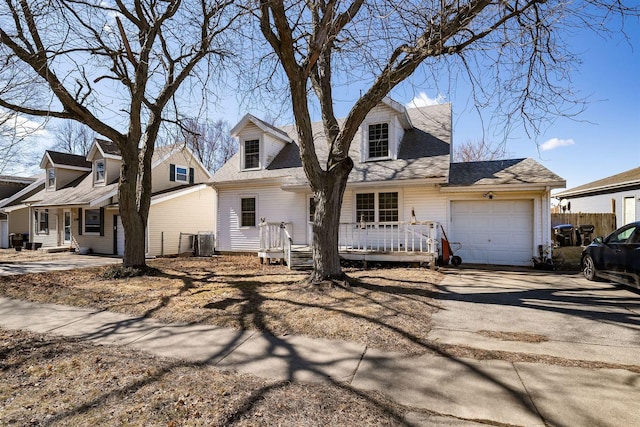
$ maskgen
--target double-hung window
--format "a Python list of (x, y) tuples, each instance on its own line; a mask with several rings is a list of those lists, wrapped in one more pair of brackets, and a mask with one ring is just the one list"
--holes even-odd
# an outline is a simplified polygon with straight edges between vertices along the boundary
[(48, 169), (47, 170), (47, 187), (53, 189), (55, 188), (55, 170), (54, 168), (50, 168)]
[(368, 159), (385, 158), (389, 157), (389, 127), (388, 123), (376, 123), (368, 126)]
[(256, 227), (256, 197), (247, 197), (245, 198), (241, 198), (241, 227)]
[(356, 221), (359, 223), (370, 223), (377, 222), (386, 223), (399, 221), (399, 201), (398, 192), (381, 192), (377, 193), (356, 193)]
[(49, 230), (49, 222), (48, 209), (43, 209), (35, 211), (36, 227), (36, 234), (48, 234)]
[(379, 222), (398, 222), (398, 192), (382, 192), (378, 194), (378, 208)]
[(100, 183), (105, 181), (105, 162), (102, 158), (101, 160), (96, 160), (94, 164), (95, 166), (95, 181), (96, 183)]
[(188, 181), (188, 168), (181, 166), (176, 166), (175, 169), (175, 180), (178, 182), (183, 182), (187, 183)]
[(244, 140), (244, 169), (254, 169), (260, 167), (259, 157), (260, 159), (260, 141), (257, 139), (253, 140)]
[(91, 233), (100, 234), (101, 230), (101, 216), (100, 209), (84, 209), (84, 229), (85, 233)]

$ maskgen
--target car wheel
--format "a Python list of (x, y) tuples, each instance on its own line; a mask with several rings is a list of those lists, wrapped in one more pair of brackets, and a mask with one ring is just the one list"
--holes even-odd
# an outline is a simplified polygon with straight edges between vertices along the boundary
[(591, 256), (589, 255), (585, 255), (582, 262), (583, 266), (583, 271), (584, 277), (588, 280), (592, 281), (597, 280), (596, 274), (597, 270), (596, 270), (594, 262)]

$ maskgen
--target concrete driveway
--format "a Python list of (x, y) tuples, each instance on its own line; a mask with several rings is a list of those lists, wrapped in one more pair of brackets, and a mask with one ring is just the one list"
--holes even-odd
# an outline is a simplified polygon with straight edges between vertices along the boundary
[(118, 264), (122, 262), (122, 258), (104, 256), (67, 254), (66, 255), (45, 260), (27, 260), (4, 262), (0, 262), (0, 276), (37, 273), (60, 270), (70, 270), (78, 268), (83, 268)]
[(632, 365), (640, 365), (640, 293), (630, 288), (604, 282), (589, 282), (579, 274), (565, 274), (553, 272), (540, 272), (527, 269), (493, 270), (464, 268), (447, 270), (445, 279), (440, 285), (442, 296), (440, 302), (442, 309), (435, 313), (433, 318), (434, 324), (430, 337), (443, 343), (466, 345), (478, 348), (546, 355), (560, 358)]

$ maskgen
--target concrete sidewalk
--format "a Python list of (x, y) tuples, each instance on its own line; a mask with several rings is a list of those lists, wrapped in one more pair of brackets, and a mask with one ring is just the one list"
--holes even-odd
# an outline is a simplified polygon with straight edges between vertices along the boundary
[(68, 255), (57, 258), (45, 260), (32, 260), (34, 261), (25, 260), (5, 262), (0, 262), (0, 276), (18, 275), (32, 273), (39, 273), (53, 271), (104, 266), (122, 263), (122, 258), (106, 256), (80, 255)]
[[(402, 354), (371, 350), (360, 344), (295, 336), (277, 337), (249, 331), (240, 331), (212, 326), (164, 324), (149, 319), (135, 318), (116, 313), (51, 304), (39, 304), (0, 297), (0, 327), (7, 329), (21, 329), (84, 339), (97, 344), (128, 346), (156, 355), (203, 363), (268, 378), (297, 381), (318, 381), (346, 383), (361, 390), (376, 390), (399, 403), (415, 410), (408, 413), (406, 420), (408, 425), (440, 425), (461, 426), (497, 423), (521, 426), (603, 426), (640, 425), (640, 374), (624, 370), (571, 368), (540, 364), (462, 359), (432, 355), (413, 357)], [(426, 415), (418, 410), (427, 410), (440, 415)]]

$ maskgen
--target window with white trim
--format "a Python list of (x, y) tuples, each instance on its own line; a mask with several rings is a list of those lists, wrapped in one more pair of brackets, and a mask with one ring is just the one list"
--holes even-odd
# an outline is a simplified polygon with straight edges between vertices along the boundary
[(48, 209), (42, 209), (40, 210), (36, 210), (35, 212), (36, 234), (49, 234), (49, 222)]
[(84, 232), (89, 234), (93, 233), (100, 234), (101, 230), (101, 218), (100, 209), (84, 209)]
[(247, 197), (245, 198), (241, 198), (241, 227), (256, 227), (256, 197)]
[(356, 222), (375, 222), (375, 193), (361, 193), (356, 195)]
[(397, 222), (399, 218), (398, 217), (398, 192), (382, 192), (378, 194), (378, 212), (379, 222)]
[(47, 170), (47, 187), (50, 188), (55, 188), (55, 170), (54, 168), (50, 168), (48, 169)]
[(389, 158), (389, 123), (376, 123), (368, 126), (368, 158), (372, 159)]
[(254, 139), (250, 140), (244, 140), (244, 165), (243, 169), (252, 169), (259, 168), (260, 164), (260, 143), (259, 139)]
[(399, 221), (399, 196), (398, 192), (374, 192), (370, 193), (356, 193), (356, 222), (361, 223), (388, 222), (395, 222)]
[(104, 159), (100, 159), (95, 161), (94, 164), (95, 175), (94, 176), (94, 182), (99, 183), (104, 182), (105, 180), (105, 163)]
[(180, 166), (176, 165), (175, 170), (175, 181), (187, 183), (188, 181), (188, 168), (183, 166)]

